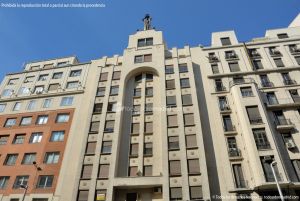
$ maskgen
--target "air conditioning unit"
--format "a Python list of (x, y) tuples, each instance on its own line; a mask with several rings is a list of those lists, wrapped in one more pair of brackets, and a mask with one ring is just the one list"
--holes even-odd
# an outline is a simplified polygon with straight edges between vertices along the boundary
[(294, 142), (292, 141), (290, 141), (286, 143), (286, 146), (289, 150), (291, 148), (295, 148), (296, 146)]
[(162, 187), (154, 187), (153, 189), (153, 193), (162, 193)]

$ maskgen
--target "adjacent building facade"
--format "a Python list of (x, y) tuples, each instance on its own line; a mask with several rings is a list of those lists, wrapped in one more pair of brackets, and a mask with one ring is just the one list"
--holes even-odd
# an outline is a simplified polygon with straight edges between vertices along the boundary
[(0, 87), (0, 201), (21, 201), (24, 196), (25, 201), (73, 201), (112, 200), (116, 201), (157, 200), (266, 200), (272, 196), (278, 195), (275, 179), (279, 182), (284, 195), (291, 199), (298, 200), (300, 195), (300, 86), (300, 25), (297, 19), (287, 28), (266, 31), (265, 37), (242, 43), (238, 41), (233, 31), (213, 33), (211, 47), (189, 47), (168, 49), (162, 33), (151, 28), (151, 18), (145, 16), (145, 29), (130, 36), (128, 45), (122, 56), (105, 57), (82, 64), (74, 56), (28, 63), (22, 72), (7, 74)]

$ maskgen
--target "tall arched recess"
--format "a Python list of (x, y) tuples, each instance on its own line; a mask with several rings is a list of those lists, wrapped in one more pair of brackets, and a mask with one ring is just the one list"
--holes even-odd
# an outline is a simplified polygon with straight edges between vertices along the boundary
[[(125, 81), (124, 91), (122, 118), (120, 127), (119, 148), (118, 152), (116, 177), (130, 177), (133, 182), (127, 185), (131, 187), (134, 183), (138, 183), (139, 188), (145, 193), (149, 190), (150, 195), (153, 191), (154, 186), (149, 186), (149, 181), (155, 179), (159, 180), (162, 174), (162, 148), (161, 131), (159, 130), (161, 127), (161, 118), (160, 111), (162, 103), (160, 96), (156, 96), (154, 97), (155, 93), (159, 93), (160, 81), (158, 74), (155, 69), (144, 67), (135, 70), (129, 73)], [(118, 196), (129, 191), (123, 188), (117, 190)], [(143, 182), (139, 181), (142, 179)]]

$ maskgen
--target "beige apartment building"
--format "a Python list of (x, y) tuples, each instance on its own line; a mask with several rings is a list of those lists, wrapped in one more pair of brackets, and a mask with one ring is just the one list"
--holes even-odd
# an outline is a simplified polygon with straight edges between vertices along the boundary
[(287, 28), (267, 30), (264, 37), (245, 42), (239, 42), (234, 31), (217, 32), (212, 34), (211, 45), (168, 49), (162, 32), (152, 28), (150, 16), (145, 16), (144, 21), (144, 29), (130, 35), (128, 45), (121, 56), (105, 57), (81, 64), (75, 56), (27, 63), (23, 71), (6, 75), (0, 87), (0, 201), (83, 201), (104, 200), (108, 201), (223, 200), (280, 200), (275, 179), (277, 179), (285, 200), (300, 200), (300, 194), (300, 19), (299, 15)]

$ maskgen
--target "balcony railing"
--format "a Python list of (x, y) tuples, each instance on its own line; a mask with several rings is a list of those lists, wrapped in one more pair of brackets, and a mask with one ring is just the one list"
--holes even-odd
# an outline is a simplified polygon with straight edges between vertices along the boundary
[(239, 58), (237, 54), (235, 53), (229, 53), (225, 55), (225, 58), (226, 60), (237, 59)]
[(274, 84), (271, 82), (263, 82), (261, 83), (262, 87), (274, 87)]
[(293, 54), (300, 54), (300, 48), (296, 47), (290, 47), (290, 53)]
[(256, 144), (258, 150), (271, 149), (271, 147), (269, 143), (263, 143), (259, 144)]
[(284, 126), (293, 125), (293, 124), (290, 119), (280, 118), (282, 119), (277, 119), (275, 122), (276, 125), (279, 126)]
[(222, 85), (223, 86), (217, 86), (215, 87), (215, 91), (218, 92), (226, 91), (226, 87)]
[(229, 86), (230, 88), (235, 85), (246, 84), (251, 83), (255, 83), (254, 79), (250, 78), (244, 78), (242, 79), (236, 79), (229, 82)]
[(224, 111), (230, 111), (231, 109), (229, 105), (227, 104), (223, 104), (225, 105), (220, 105), (220, 111), (226, 112)]
[(217, 56), (213, 55), (214, 56), (209, 56), (208, 59), (210, 63), (218, 62), (219, 60), (219, 58)]
[(224, 126), (224, 131), (227, 132), (231, 132), (236, 131), (236, 129), (234, 125), (226, 125), (228, 126)]
[(251, 51), (253, 52), (249, 52), (249, 56), (252, 58), (261, 58), (261, 55), (256, 51)]
[(252, 124), (262, 124), (263, 122), (261, 117), (257, 117), (249, 119), (251, 125)]
[(228, 151), (229, 157), (241, 157), (242, 156), (241, 153), (240, 149), (236, 148), (229, 148)]
[(271, 50), (270, 53), (271, 56), (282, 56), (281, 52), (278, 50)]
[(294, 80), (284, 80), (284, 84), (287, 85), (293, 85), (298, 83)]

